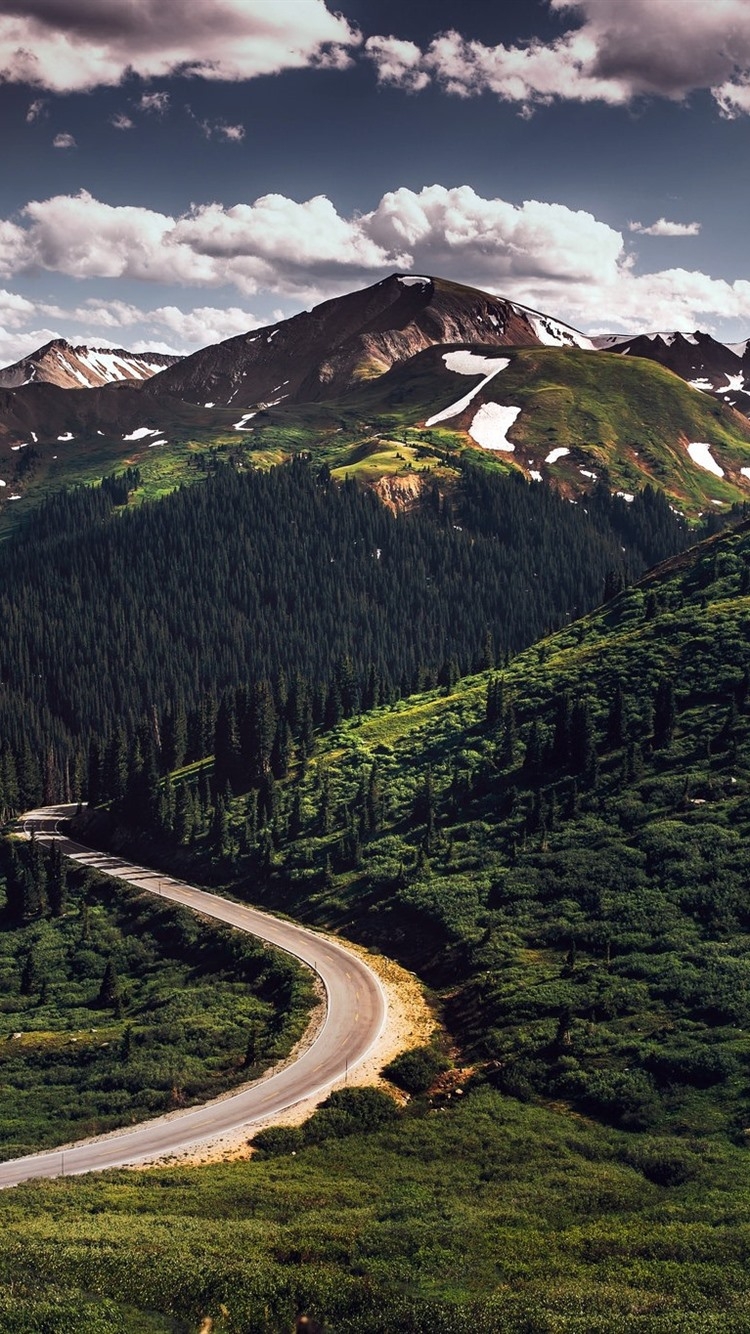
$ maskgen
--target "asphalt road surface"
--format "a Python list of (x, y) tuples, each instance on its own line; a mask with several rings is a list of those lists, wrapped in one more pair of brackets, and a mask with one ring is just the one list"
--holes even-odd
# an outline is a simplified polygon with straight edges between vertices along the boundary
[(299, 1102), (319, 1095), (353, 1071), (379, 1039), (386, 1021), (386, 1000), (378, 978), (355, 954), (308, 929), (189, 886), (173, 878), (78, 844), (59, 833), (60, 822), (71, 815), (76, 807), (58, 806), (31, 811), (21, 822), (25, 831), (43, 840), (56, 839), (66, 857), (251, 934), (283, 950), (310, 966), (323, 982), (326, 995), (326, 1018), (313, 1042), (293, 1062), (234, 1094), (91, 1140), (0, 1163), (0, 1189), (34, 1178), (74, 1175), (104, 1169), (150, 1162), (276, 1116)]

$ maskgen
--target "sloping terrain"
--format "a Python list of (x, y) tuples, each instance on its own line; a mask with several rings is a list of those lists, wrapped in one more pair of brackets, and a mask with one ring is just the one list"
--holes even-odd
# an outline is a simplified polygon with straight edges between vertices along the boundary
[(468, 348), (431, 348), (378, 378), (355, 387), (333, 404), (281, 405), (255, 415), (247, 424), (248, 437), (283, 448), (301, 447), (305, 434), (340, 473), (369, 473), (374, 461), (384, 471), (407, 473), (418, 465), (404, 446), (427, 455), (423, 466), (435, 467), (463, 448), (501, 466), (519, 468), (529, 478), (551, 482), (572, 499), (590, 491), (596, 480), (629, 497), (648, 483), (662, 488), (681, 511), (694, 515), (713, 503), (717, 509), (750, 496), (750, 426), (743, 415), (696, 392), (670, 372), (641, 358), (618, 359), (579, 349), (537, 348), (494, 350), (490, 345), (474, 345)]
[(144, 381), (180, 360), (180, 357), (148, 352), (135, 353), (113, 348), (96, 348), (83, 345), (74, 346), (63, 339), (55, 339), (21, 360), (0, 370), (0, 388), (16, 388), (28, 384), (50, 383), (63, 388), (95, 388), (105, 384), (125, 381), (136, 382)]
[(393, 275), (369, 288), (327, 301), (308, 312), (199, 351), (163, 373), (149, 387), (149, 394), (170, 393), (196, 402), (250, 409), (280, 401), (313, 402), (336, 397), (358, 381), (373, 379), (431, 345), (478, 341), (493, 346), (526, 345), (591, 346), (589, 340), (569, 327), (502, 298), (443, 279)]
[(705, 332), (690, 333), (675, 332), (642, 334), (630, 336), (615, 335), (595, 337), (591, 342), (599, 349), (623, 355), (640, 357), (652, 360), (676, 373), (693, 386), (736, 408), (745, 414), (750, 414), (750, 340), (732, 344), (724, 344)]
[(584, 620), (532, 647), (503, 668), (339, 723), (308, 761), (277, 786), (273, 812), (250, 826), (251, 795), (232, 798), (221, 857), (201, 835), (178, 850), (231, 883), (234, 891), (399, 952), (440, 993), (458, 1068), (434, 1079), (400, 1116), (349, 1089), (345, 1101), (322, 1109), (303, 1131), (282, 1128), (253, 1163), (53, 1185), (0, 1198), (4, 1224), (0, 1257), (13, 1277), (15, 1306), (41, 1322), (44, 1299), (68, 1316), (72, 1297), (88, 1315), (93, 1293), (112, 1304), (105, 1330), (145, 1327), (124, 1306), (194, 1323), (210, 1318), (226, 1334), (290, 1327), (301, 1311), (337, 1330), (453, 1334), (520, 1328), (574, 1334), (743, 1330), (750, 1316), (747, 1128), (750, 1006), (746, 848), (750, 827), (750, 528), (747, 524), (671, 561)]

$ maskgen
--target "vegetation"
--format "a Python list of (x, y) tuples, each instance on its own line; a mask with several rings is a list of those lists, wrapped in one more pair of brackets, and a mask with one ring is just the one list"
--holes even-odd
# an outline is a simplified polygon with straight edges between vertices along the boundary
[(288, 957), (263, 949), (254, 939), (199, 920), (190, 912), (136, 893), (119, 882), (65, 865), (56, 847), (5, 839), (2, 847), (4, 900), (0, 928), (0, 1158), (13, 1157), (94, 1134), (212, 1096), (253, 1077), (290, 1048), (304, 1030), (313, 993), (304, 975)]
[[(159, 503), (112, 514), (112, 486), (63, 494), (43, 508), (22, 537), (0, 548), (0, 612), (5, 632), (0, 652), (1, 813), (29, 807), (51, 797), (119, 797), (122, 766), (136, 769), (155, 748), (159, 773), (212, 752), (219, 703), (225, 691), (250, 690), (268, 680), (280, 712), (292, 690), (308, 699), (293, 727), (309, 712), (312, 724), (380, 702), (495, 662), (599, 601), (607, 581), (618, 585), (686, 544), (688, 533), (658, 494), (650, 490), (630, 506), (600, 491), (584, 513), (541, 487), (467, 468), (453, 498), (444, 502), (437, 491), (420, 511), (396, 517), (354, 483), (336, 486), (327, 472), (304, 459), (265, 474), (222, 469), (207, 485), (183, 490)], [(91, 774), (92, 748), (108, 775), (105, 789)]]
[[(251, 900), (348, 933), (414, 967), (437, 993), (460, 1067), (445, 1075), (431, 1048), (396, 1060), (387, 1073), (411, 1095), (404, 1109), (376, 1090), (343, 1089), (303, 1127), (267, 1131), (250, 1163), (31, 1185), (1, 1195), (0, 1268), (17, 1328), (45, 1331), (194, 1330), (209, 1316), (216, 1334), (290, 1330), (303, 1312), (335, 1331), (558, 1331), (562, 1334), (750, 1330), (747, 1269), (750, 979), (746, 857), (750, 801), (750, 525), (746, 521), (687, 552), (664, 503), (649, 493), (636, 505), (561, 506), (540, 489), (469, 468), (452, 510), (396, 519), (302, 463), (262, 479), (223, 474), (199, 492), (222, 552), (239, 558), (232, 536), (248, 510), (270, 535), (295, 513), (296, 539), (320, 586), (314, 617), (298, 606), (293, 624), (304, 626), (296, 669), (249, 665), (239, 680), (228, 671), (213, 714), (157, 707), (158, 728), (133, 695), (133, 732), (115, 729), (85, 766), (99, 803), (81, 818), (87, 830)], [(604, 569), (605, 605), (518, 653), (505, 619), (494, 623), (479, 599), (503, 584), (496, 533), (530, 525), (542, 519), (563, 579), (570, 579), (581, 533), (622, 534), (646, 564), (660, 541), (677, 554), (635, 586), (616, 563)], [(108, 546), (137, 516), (91, 522), (77, 544), (51, 524), (39, 547), (56, 553), (72, 590), (125, 559), (134, 587), (147, 588), (136, 545)], [(88, 995), (112, 1024), (127, 1024), (131, 984), (116, 949), (102, 949)], [(364, 668), (350, 611), (365, 594), (394, 626), (394, 662)], [(248, 586), (262, 567), (271, 614), (254, 629), (280, 626), (268, 662), (290, 641), (271, 560), (290, 561), (269, 538), (262, 563), (239, 565)], [(415, 606), (428, 606), (427, 626), (445, 636), (418, 693), (406, 696), (430, 658), (403, 663)], [(194, 541), (204, 605), (219, 597), (224, 630), (248, 612), (227, 597), (201, 538)], [(46, 585), (30, 545), (13, 550), (13, 576), (34, 622)], [(65, 930), (76, 918), (26, 900), (23, 876), (9, 894), (10, 912), (38, 915), (15, 931)], [(162, 542), (173, 560), (189, 505), (181, 494), (163, 507)], [(399, 603), (379, 583), (380, 522), (398, 557)], [(41, 991), (37, 960), (28, 948), (15, 975), (24, 1006)], [(13, 642), (69, 654), (54, 613), (43, 635)], [(34, 696), (27, 648), (13, 689), (25, 709)], [(58, 719), (73, 719), (84, 675), (62, 705), (51, 691)], [(449, 556), (449, 577), (433, 605), (424, 588)], [(539, 572), (519, 538), (513, 572)], [(471, 645), (445, 651), (460, 616)], [(124, 579), (110, 595), (134, 619)], [(161, 643), (158, 592), (149, 653)], [(325, 659), (326, 634), (350, 661)], [(225, 633), (219, 664), (231, 661), (235, 640)], [(102, 631), (104, 669), (118, 641)], [(350, 551), (356, 539), (368, 552), (360, 567)], [(138, 539), (157, 542), (145, 520)], [(142, 699), (160, 689), (149, 677)]]

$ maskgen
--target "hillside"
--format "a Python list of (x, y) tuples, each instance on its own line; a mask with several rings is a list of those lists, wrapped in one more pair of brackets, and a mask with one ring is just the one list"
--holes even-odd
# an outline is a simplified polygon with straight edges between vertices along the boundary
[[(489, 468), (514, 471), (553, 486), (571, 501), (588, 496), (597, 480), (628, 498), (648, 484), (662, 488), (675, 508), (693, 520), (712, 506), (719, 510), (750, 496), (750, 424), (728, 401), (717, 401), (645, 356), (634, 356), (642, 344), (627, 346), (628, 356), (606, 356), (575, 330), (502, 298), (440, 279), (393, 276), (374, 286), (327, 302), (298, 316), (204, 349), (139, 383), (133, 380), (86, 389), (34, 382), (0, 391), (0, 530), (10, 531), (45, 497), (71, 484), (91, 484), (117, 467), (139, 468), (142, 499), (164, 495), (180, 484), (205, 480), (220, 462), (260, 469), (309, 450), (338, 477), (355, 476), (377, 490), (391, 508), (414, 507), (429, 475), (447, 496), (457, 482), (457, 454), (469, 451)], [(670, 356), (677, 344), (658, 343)]]
[[(745, 1122), (746, 1026), (750, 1021), (750, 975), (746, 955), (750, 919), (742, 887), (750, 798), (750, 522), (675, 558), (591, 615), (517, 656), (505, 669), (332, 726), (332, 736), (301, 771), (288, 757), (288, 779), (276, 788), (271, 816), (276, 851), (262, 891), (252, 854), (245, 868), (237, 839), (247, 817), (247, 799), (235, 797), (224, 855), (235, 865), (238, 888), (314, 921), (325, 921), (399, 955), (445, 992), (447, 1021), (465, 1049), (507, 1093), (557, 1099), (623, 1126), (663, 1133), (740, 1135)], [(200, 820), (196, 813), (195, 851), (204, 846)], [(264, 819), (252, 817), (260, 847)], [(231, 785), (245, 787), (241, 762)]]
[(630, 336), (615, 335), (595, 337), (592, 341), (597, 348), (625, 356), (636, 356), (653, 360), (671, 370), (696, 388), (738, 409), (746, 415), (750, 412), (750, 353), (748, 340), (729, 344), (718, 341), (709, 334), (699, 331), (693, 333), (671, 332), (644, 333)]
[(474, 344), (471, 348), (429, 349), (374, 381), (353, 389), (334, 405), (280, 406), (258, 413), (248, 424), (249, 436), (262, 445), (289, 449), (302, 441), (305, 432), (316, 441), (316, 451), (343, 475), (369, 474), (371, 467), (401, 475), (420, 465), (399, 447), (416, 448), (432, 466), (449, 463), (456, 450), (467, 450), (493, 465), (521, 470), (526, 477), (550, 483), (572, 499), (590, 492), (595, 481), (601, 481), (611, 491), (630, 496), (648, 484), (664, 489), (674, 507), (692, 515), (712, 504), (719, 508), (750, 496), (750, 426), (742, 414), (710, 400), (684, 384), (676, 375), (643, 359), (617, 359), (581, 349), (505, 349), (500, 357), (490, 346)]
[[(0, 1253), (33, 1330), (51, 1309), (91, 1330), (167, 1330), (175, 1317), (190, 1331), (208, 1316), (224, 1334), (289, 1328), (303, 1312), (342, 1334), (362, 1328), (416, 1334), (531, 1329), (610, 1334), (631, 1327), (657, 1332), (743, 1330), (750, 1314), (750, 1289), (743, 1259), (748, 1234), (747, 1087), (750, 986), (745, 868), (750, 806), (750, 524), (675, 558), (586, 618), (515, 657), (506, 667), (337, 723), (308, 759), (275, 784), (271, 807), (245, 795), (231, 797), (221, 840), (208, 833), (205, 784), (171, 857), (247, 897), (346, 932), (398, 955), (432, 983), (453, 1040), (454, 1070), (441, 1076), (400, 1115), (356, 1094), (319, 1112), (305, 1130), (279, 1133), (252, 1163), (157, 1172), (134, 1182), (131, 1174), (27, 1188), (0, 1199), (4, 1225)], [(176, 775), (178, 810), (195, 780)]]
[(149, 386), (149, 394), (169, 393), (196, 402), (247, 410), (281, 401), (306, 403), (335, 398), (360, 381), (374, 379), (432, 345), (479, 342), (494, 346), (533, 345), (590, 346), (590, 341), (568, 326), (500, 297), (444, 279), (394, 274), (373, 286), (325, 302), (309, 311), (197, 352), (162, 374)]

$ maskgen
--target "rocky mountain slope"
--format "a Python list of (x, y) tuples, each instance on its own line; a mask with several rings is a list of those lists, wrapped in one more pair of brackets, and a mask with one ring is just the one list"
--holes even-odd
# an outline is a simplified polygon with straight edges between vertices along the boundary
[(490, 346), (552, 345), (562, 347), (591, 347), (590, 339), (547, 316), (488, 293), (437, 278), (393, 275), (371, 287), (331, 300), (297, 316), (201, 350), (159, 375), (149, 387), (149, 394), (170, 393), (194, 402), (236, 408), (253, 408), (283, 402), (314, 402), (337, 397), (355, 383), (377, 377), (434, 344), (481, 343)]
[(95, 348), (84, 345), (73, 346), (64, 339), (55, 339), (21, 360), (0, 370), (0, 388), (16, 388), (30, 384), (49, 383), (65, 389), (94, 388), (117, 382), (142, 382), (178, 362), (181, 358), (151, 352), (137, 353), (111, 348)]
[(655, 361), (681, 377), (697, 389), (712, 395), (750, 416), (750, 340), (732, 344), (726, 344), (716, 340), (709, 334), (697, 331), (693, 333), (671, 332), (647, 333), (629, 336), (611, 335), (597, 337), (592, 340), (595, 346), (601, 350)]

